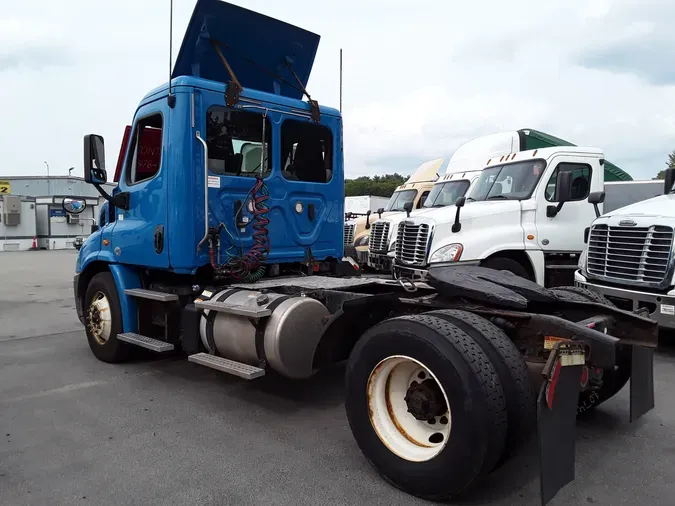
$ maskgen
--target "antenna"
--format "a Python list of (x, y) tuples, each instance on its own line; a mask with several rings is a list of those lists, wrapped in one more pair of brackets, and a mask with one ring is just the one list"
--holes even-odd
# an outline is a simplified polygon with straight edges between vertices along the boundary
[(342, 48), (340, 48), (339, 69), (339, 108), (340, 114), (342, 111), (342, 77), (343, 73), (342, 52)]
[(169, 38), (169, 84), (168, 99), (167, 99), (169, 107), (172, 108), (175, 106), (176, 99), (172, 92), (171, 76), (172, 74), (172, 38), (173, 4), (173, 0), (169, 0), (170, 2), (170, 15)]

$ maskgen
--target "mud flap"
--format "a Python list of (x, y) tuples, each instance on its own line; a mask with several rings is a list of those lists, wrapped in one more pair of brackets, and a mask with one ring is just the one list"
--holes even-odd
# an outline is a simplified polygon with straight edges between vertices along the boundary
[(630, 419), (631, 423), (637, 420), (643, 415), (655, 407), (653, 362), (654, 354), (654, 349), (642, 346), (632, 346), (632, 358), (630, 388)]
[(585, 348), (583, 343), (566, 341), (556, 343), (543, 372), (545, 380), (540, 391), (537, 404), (540, 459), (540, 489), (542, 506), (546, 505), (562, 487), (575, 479), (575, 439), (577, 410), (583, 366), (585, 362)]

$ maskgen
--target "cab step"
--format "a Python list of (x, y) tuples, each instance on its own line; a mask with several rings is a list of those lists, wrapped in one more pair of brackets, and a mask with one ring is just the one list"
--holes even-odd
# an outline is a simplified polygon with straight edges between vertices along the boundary
[(259, 307), (253, 306), (228, 304), (227, 302), (221, 302), (208, 300), (206, 301), (199, 301), (195, 302), (195, 307), (204, 310), (210, 310), (230, 314), (254, 318), (260, 318), (270, 316), (272, 312), (271, 310), (265, 307)]
[(265, 375), (265, 370), (257, 367), (227, 359), (206, 353), (202, 352), (188, 356), (188, 361), (227, 373), (248, 380), (256, 379)]
[(124, 291), (125, 295), (128, 295), (132, 297), (145, 299), (158, 301), (163, 302), (170, 302), (179, 300), (178, 295), (172, 293), (162, 292), (144, 289), (137, 288), (135, 289), (125, 289)]
[(166, 352), (174, 350), (174, 345), (170, 343), (135, 333), (130, 332), (118, 334), (117, 339), (125, 342), (139, 346), (158, 353)]

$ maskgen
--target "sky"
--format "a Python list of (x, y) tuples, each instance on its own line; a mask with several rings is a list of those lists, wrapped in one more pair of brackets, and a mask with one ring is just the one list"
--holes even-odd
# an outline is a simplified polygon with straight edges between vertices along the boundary
[[(376, 0), (321, 2), (314, 0), (232, 0), (236, 4), (278, 18), (322, 36), (308, 88), (313, 98), (326, 105), (339, 106), (339, 50), (343, 49), (343, 102), (345, 170), (347, 177), (412, 171), (426, 160), (450, 155), (464, 142), (484, 134), (526, 128), (542, 130), (580, 145), (603, 148), (606, 158), (639, 179), (650, 179), (665, 167), (667, 155), (675, 149), (675, 3), (664, 0), (510, 0), (476, 0), (472, 2)], [(105, 137), (108, 166), (114, 166), (125, 125), (130, 124), (138, 102), (148, 91), (167, 81), (169, 66), (169, 0), (118, 0), (109, 3), (86, 0), (26, 0), (2, 3), (0, 21), (0, 175), (46, 175), (46, 161), (52, 174), (82, 175), (82, 136), (95, 132)], [(173, 51), (174, 61), (196, 0), (174, 0)]]

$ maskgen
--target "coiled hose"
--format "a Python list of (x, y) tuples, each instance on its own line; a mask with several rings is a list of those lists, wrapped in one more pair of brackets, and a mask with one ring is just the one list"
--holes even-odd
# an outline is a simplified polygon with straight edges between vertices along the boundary
[(269, 208), (266, 202), (269, 198), (269, 192), (262, 178), (257, 175), (255, 184), (249, 193), (253, 206), (252, 233), (253, 244), (249, 251), (241, 256), (230, 256), (229, 260), (224, 265), (217, 265), (215, 261), (212, 244), (210, 248), (211, 263), (218, 277), (233, 278), (239, 281), (254, 282), (262, 278), (265, 272), (265, 267), (264, 263), (269, 255), (270, 245), (267, 225), (271, 222), (267, 216)]

